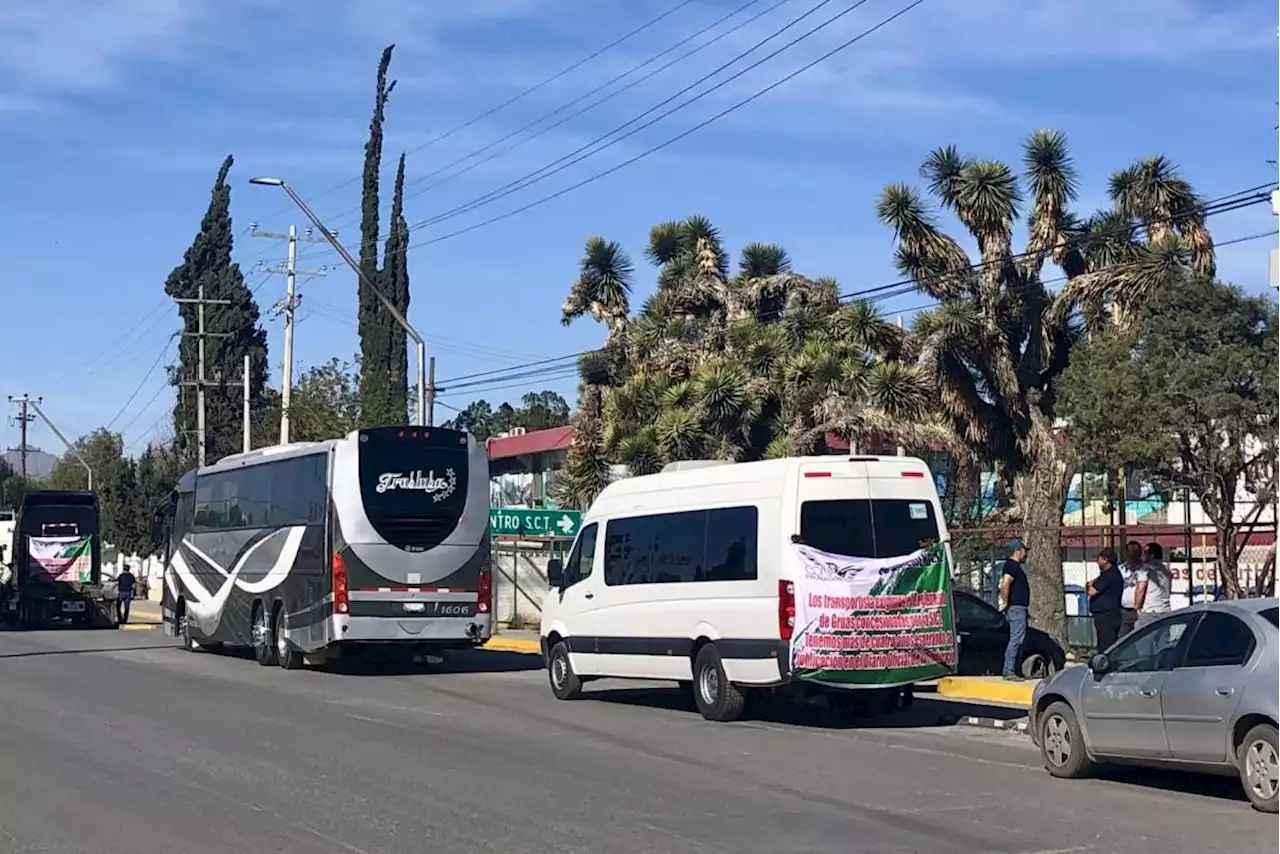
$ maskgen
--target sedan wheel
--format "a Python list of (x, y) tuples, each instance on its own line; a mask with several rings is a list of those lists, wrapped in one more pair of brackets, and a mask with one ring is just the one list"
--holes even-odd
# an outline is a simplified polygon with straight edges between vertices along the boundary
[(1054, 777), (1075, 778), (1086, 776), (1092, 769), (1092, 762), (1088, 756), (1083, 737), (1071, 707), (1064, 702), (1054, 702), (1044, 711), (1040, 719), (1040, 743), (1046, 769)]
[(1252, 728), (1246, 736), (1240, 748), (1239, 761), (1242, 780), (1247, 796), (1254, 807), (1262, 812), (1277, 813), (1277, 794), (1280, 790), (1278, 779), (1278, 766), (1277, 737), (1275, 727), (1264, 724)]

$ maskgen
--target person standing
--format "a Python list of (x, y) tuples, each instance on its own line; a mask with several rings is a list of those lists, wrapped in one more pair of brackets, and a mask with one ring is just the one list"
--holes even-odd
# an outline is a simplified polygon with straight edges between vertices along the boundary
[(1113, 548), (1108, 547), (1101, 550), (1097, 557), (1097, 564), (1100, 570), (1099, 575), (1087, 583), (1087, 589), (1097, 642), (1097, 651), (1105, 651), (1119, 639), (1121, 624), (1121, 599), (1124, 588), (1124, 580), (1117, 565), (1117, 555)]
[(1145, 581), (1140, 595), (1135, 601), (1137, 616), (1136, 628), (1144, 625), (1172, 610), (1171, 605), (1172, 572), (1163, 561), (1163, 548), (1158, 542), (1149, 542), (1145, 549), (1145, 564), (1143, 569)]
[(136, 580), (126, 563), (117, 577), (117, 622), (122, 625), (128, 622)]
[(1138, 613), (1138, 605), (1145, 593), (1146, 588), (1145, 561), (1142, 545), (1134, 540), (1126, 543), (1126, 559), (1119, 567), (1120, 573), (1124, 580), (1124, 587), (1121, 599), (1121, 622), (1119, 636), (1123, 637), (1132, 632), (1136, 626)]
[(1030, 592), (1024, 564), (1028, 552), (1021, 538), (1015, 538), (1008, 544), (1008, 557), (1003, 566), (999, 594), (1001, 608), (1005, 614), (1009, 630), (1009, 636), (1004, 656), (1002, 675), (1005, 680), (1022, 681), (1018, 668), (1021, 650), (1026, 638), (1029, 616)]

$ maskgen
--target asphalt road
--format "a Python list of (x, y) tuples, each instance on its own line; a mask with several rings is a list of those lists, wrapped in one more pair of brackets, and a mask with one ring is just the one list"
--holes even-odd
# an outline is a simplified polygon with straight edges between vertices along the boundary
[(840, 852), (1012, 852), (1044, 854), (1134, 852), (1274, 851), (1277, 820), (1252, 813), (1231, 781), (1144, 774), (1102, 780), (1056, 781), (1044, 772), (1028, 739), (1007, 733), (936, 725), (941, 702), (921, 701), (906, 721), (841, 729), (816, 711), (763, 708), (755, 719), (727, 726), (704, 722), (669, 689), (630, 689), (608, 682), (580, 703), (557, 703), (525, 656), (478, 652), (424, 672), (350, 675), (265, 669), (244, 658), (183, 652), (156, 631), (0, 633), (0, 851), (102, 854), (312, 852), (582, 852), (586, 854)]

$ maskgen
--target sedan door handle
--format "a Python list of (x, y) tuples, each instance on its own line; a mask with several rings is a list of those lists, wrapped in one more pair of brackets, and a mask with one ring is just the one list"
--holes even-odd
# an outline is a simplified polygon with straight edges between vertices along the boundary
[(1226, 687), (1218, 687), (1215, 692), (1218, 696), (1227, 697), (1231, 696), (1234, 692), (1234, 688)]
[(584, 599), (592, 599), (594, 598), (594, 594), (592, 593), (588, 593), (584, 594)]
[(1158, 691), (1154, 689), (1139, 689), (1139, 693), (1147, 697), (1153, 697), (1157, 695)]

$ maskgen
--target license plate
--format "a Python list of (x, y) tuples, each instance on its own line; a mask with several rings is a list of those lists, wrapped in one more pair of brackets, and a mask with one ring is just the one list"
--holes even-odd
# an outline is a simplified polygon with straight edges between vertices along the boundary
[(63, 612), (83, 612), (85, 609), (85, 603), (77, 601), (78, 602), (63, 602), (61, 607)]
[(426, 602), (401, 602), (401, 608), (404, 613), (415, 616), (442, 617), (474, 617), (476, 612), (476, 603), (428, 601)]

